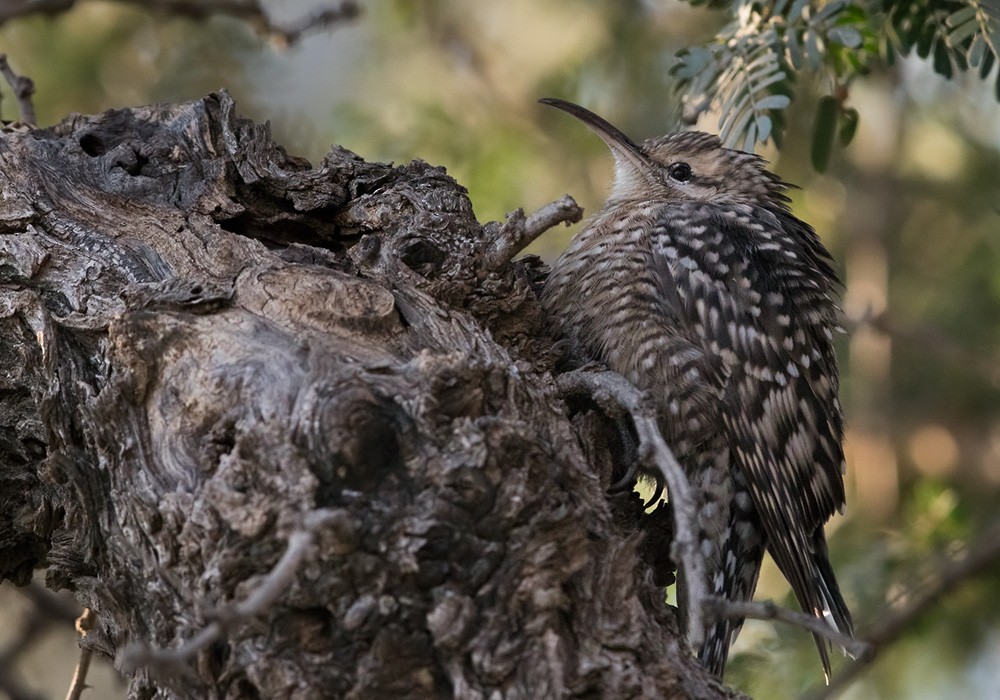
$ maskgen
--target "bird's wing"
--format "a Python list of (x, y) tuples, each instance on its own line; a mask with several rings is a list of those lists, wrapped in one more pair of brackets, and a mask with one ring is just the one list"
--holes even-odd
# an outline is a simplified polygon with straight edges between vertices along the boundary
[[(832, 297), (832, 281), (817, 267), (814, 252), (801, 239), (801, 232), (790, 232), (772, 216), (753, 216), (754, 211), (703, 205), (674, 206), (662, 214), (653, 236), (657, 265), (673, 314), (683, 319), (691, 341), (702, 346), (708, 355), (720, 359), (725, 370), (716, 374), (725, 382), (720, 410), (732, 434), (734, 446), (744, 454), (753, 486), (761, 495), (763, 511), (776, 523), (788, 512), (800, 529), (810, 534), (844, 504), (842, 435), (843, 423), (837, 398), (838, 381), (832, 338), (836, 309)], [(765, 503), (764, 493), (781, 500)]]
[[(724, 366), (719, 358), (708, 351), (693, 332), (668, 264), (644, 243), (651, 221), (645, 213), (615, 216), (612, 222), (595, 222), (571, 243), (570, 249), (554, 264), (542, 296), (549, 314), (561, 320), (562, 329), (582, 357), (598, 357), (641, 389), (657, 393), (665, 439), (682, 462), (691, 451), (701, 449), (705, 441), (719, 439), (718, 408), (722, 395)], [(604, 228), (612, 228), (615, 235), (595, 235)], [(682, 426), (676, 418), (686, 417)]]
[[(774, 559), (791, 584), (804, 610), (849, 630), (849, 619), (827, 563), (821, 525), (844, 504), (842, 420), (837, 399), (837, 376), (831, 336), (836, 314), (828, 265), (815, 259), (818, 243), (802, 236), (813, 233), (804, 223), (801, 230), (790, 229), (768, 212), (745, 208), (690, 204), (669, 207), (654, 232), (656, 254), (669, 272), (663, 279), (676, 289), (677, 314), (684, 316), (694, 336), (710, 354), (720, 357), (727, 368), (719, 412), (736, 467), (743, 473)], [(825, 646), (820, 651), (827, 666)]]

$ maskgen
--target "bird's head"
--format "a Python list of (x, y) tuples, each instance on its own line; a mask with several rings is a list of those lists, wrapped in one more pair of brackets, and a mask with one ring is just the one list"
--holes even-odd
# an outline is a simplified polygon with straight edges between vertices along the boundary
[(766, 162), (758, 156), (724, 147), (717, 136), (695, 131), (676, 133), (647, 140), (638, 145), (603, 118), (578, 105), (559, 99), (545, 98), (539, 101), (564, 111), (580, 120), (601, 137), (609, 147), (615, 159), (615, 180), (609, 202), (650, 201), (703, 201), (725, 203), (740, 203), (786, 209), (785, 183), (765, 168)]

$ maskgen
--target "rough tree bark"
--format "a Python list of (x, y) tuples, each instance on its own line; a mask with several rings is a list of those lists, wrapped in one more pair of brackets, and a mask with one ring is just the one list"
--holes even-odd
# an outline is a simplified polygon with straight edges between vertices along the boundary
[[(265, 128), (237, 117), (231, 97), (222, 92), (191, 103), (70, 117), (52, 129), (0, 136), (0, 575), (22, 585), (42, 566), (51, 588), (68, 588), (98, 617), (84, 644), (113, 658), (129, 676), (129, 697), (268, 698), (369, 697), (727, 697), (731, 693), (704, 673), (683, 647), (672, 610), (663, 603), (664, 560), (670, 537), (662, 509), (645, 518), (635, 495), (608, 497), (618, 431), (593, 403), (576, 398), (568, 408), (553, 380), (562, 360), (536, 300), (544, 268), (532, 258), (509, 264), (502, 242), (516, 239), (526, 220), (515, 215), (507, 224), (477, 224), (465, 191), (439, 168), (416, 162), (393, 169), (335, 147), (317, 168), (284, 153)], [(188, 648), (199, 635), (207, 639), (187, 663), (156, 652)]]

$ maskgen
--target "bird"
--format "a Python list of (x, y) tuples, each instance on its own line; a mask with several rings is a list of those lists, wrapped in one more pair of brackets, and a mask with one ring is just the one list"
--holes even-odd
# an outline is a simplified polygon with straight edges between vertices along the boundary
[[(812, 227), (792, 214), (786, 192), (790, 185), (768, 170), (763, 157), (725, 147), (717, 136), (697, 131), (682, 131), (636, 143), (602, 117), (569, 101), (547, 97), (539, 101), (574, 116), (598, 135), (611, 150), (616, 168), (608, 201), (574, 237), (552, 267), (541, 293), (542, 306), (579, 360), (604, 363), (654, 400), (660, 429), (693, 488), (699, 549), (705, 561), (707, 593), (732, 601), (752, 600), (765, 550), (772, 556), (804, 612), (853, 638), (853, 622), (829, 560), (824, 525), (835, 512), (845, 512), (843, 422), (833, 335), (838, 330), (840, 282), (831, 256)], [(712, 619), (692, 640), (702, 640), (696, 653), (704, 667), (720, 678), (743, 619)], [(813, 633), (826, 678), (830, 677), (829, 642)]]

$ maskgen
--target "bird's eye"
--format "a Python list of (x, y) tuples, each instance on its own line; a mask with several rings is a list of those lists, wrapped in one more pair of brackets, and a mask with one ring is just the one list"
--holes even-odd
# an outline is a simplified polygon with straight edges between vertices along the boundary
[(680, 182), (686, 182), (690, 180), (693, 174), (690, 165), (684, 162), (678, 162), (670, 165), (668, 169), (668, 174), (672, 180)]

